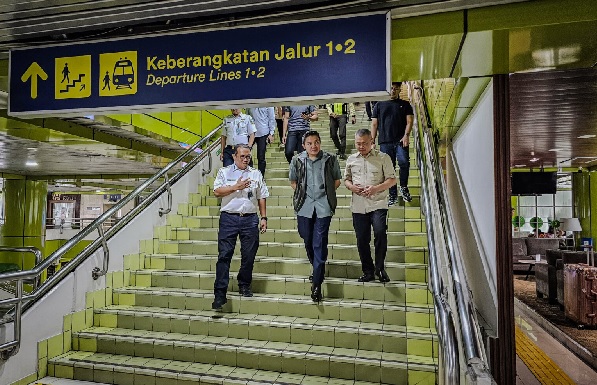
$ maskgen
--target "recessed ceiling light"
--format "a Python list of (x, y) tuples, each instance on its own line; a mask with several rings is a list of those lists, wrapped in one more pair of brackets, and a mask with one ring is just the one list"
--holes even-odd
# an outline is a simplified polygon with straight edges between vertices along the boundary
[(25, 165), (29, 167), (34, 167), (38, 166), (38, 163), (36, 161), (32, 160), (27, 160), (29, 161), (26, 161)]
[(547, 150), (549, 151), (556, 152), (561, 151), (563, 150), (558, 148), (555, 148)]
[(539, 158), (534, 158), (530, 159), (530, 162), (536, 162), (540, 160)]
[(576, 137), (580, 139), (584, 139), (593, 138), (597, 136), (597, 135), (591, 134), (587, 135), (584, 135)]
[(515, 168), (525, 167), (527, 165), (523, 164), (518, 164), (513, 166)]

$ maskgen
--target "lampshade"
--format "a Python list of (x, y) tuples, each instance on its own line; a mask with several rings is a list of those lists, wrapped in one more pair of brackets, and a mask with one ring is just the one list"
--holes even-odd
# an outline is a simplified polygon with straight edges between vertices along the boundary
[(577, 218), (562, 218), (561, 221), (560, 229), (564, 231), (582, 231), (582, 230), (579, 219)]

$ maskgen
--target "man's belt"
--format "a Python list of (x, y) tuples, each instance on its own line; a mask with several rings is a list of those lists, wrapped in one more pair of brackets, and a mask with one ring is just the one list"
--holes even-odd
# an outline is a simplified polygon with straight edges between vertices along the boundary
[(256, 213), (242, 213), (230, 212), (224, 211), (222, 212), (231, 215), (243, 217), (244, 216), (249, 216), (258, 214)]

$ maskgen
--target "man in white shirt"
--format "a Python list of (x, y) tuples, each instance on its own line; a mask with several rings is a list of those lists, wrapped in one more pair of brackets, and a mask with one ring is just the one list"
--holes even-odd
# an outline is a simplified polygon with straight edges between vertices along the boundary
[[(361, 261), (363, 274), (358, 280), (363, 283), (374, 280), (376, 275), (382, 283), (390, 281), (384, 266), (387, 249), (387, 235), (388, 189), (396, 184), (395, 170), (390, 157), (386, 154), (373, 148), (373, 139), (371, 133), (368, 129), (359, 129), (355, 135), (355, 147), (359, 152), (348, 157), (345, 169), (345, 186), (352, 192), (351, 207), (353, 222), (357, 240), (357, 247)], [(371, 236), (371, 227), (373, 227), (375, 252), (375, 265), (372, 260), (370, 246)]]
[[(222, 198), (221, 205), (218, 238), (218, 260), (216, 266), (216, 276), (214, 284), (214, 301), (211, 309), (220, 310), (227, 301), (226, 296), (229, 280), (229, 274), (230, 264), (238, 237), (241, 243), (241, 264), (237, 277), (240, 295), (246, 297), (254, 296), (251, 290), (252, 274), (254, 261), (259, 245), (259, 232), (264, 233), (267, 228), (266, 202), (269, 192), (260, 172), (248, 165), (251, 157), (249, 145), (243, 144), (235, 145), (233, 156), (234, 164), (218, 169), (213, 189), (215, 197)], [(258, 209), (260, 214), (260, 220), (257, 214)]]
[(265, 178), (266, 162), (266, 151), (267, 145), (273, 141), (276, 124), (274, 107), (260, 107), (258, 108), (253, 108), (247, 109), (247, 113), (253, 118), (256, 129), (255, 138), (255, 143), (257, 146), (257, 155), (258, 169)]
[[(224, 126), (222, 130), (221, 138), (221, 151), (220, 158), (223, 162), (223, 166), (226, 167), (234, 163), (233, 155), (234, 153), (234, 146), (240, 144), (245, 144), (252, 148), (255, 138), (256, 128), (253, 119), (250, 115), (243, 114), (240, 109), (231, 109), (232, 114), (225, 117), (223, 122)], [(252, 161), (249, 161), (249, 167), (253, 165)]]

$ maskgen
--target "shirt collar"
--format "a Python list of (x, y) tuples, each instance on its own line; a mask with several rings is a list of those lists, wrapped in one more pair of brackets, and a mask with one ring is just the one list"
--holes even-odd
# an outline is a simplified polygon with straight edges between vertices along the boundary
[(235, 163), (233, 163), (232, 166), (232, 170), (233, 172), (238, 171), (244, 172), (247, 171), (247, 172), (250, 171), (250, 166), (247, 166), (244, 170), (237, 167)]
[[(323, 155), (323, 151), (321, 149), (316, 158), (317, 159), (312, 160), (313, 161), (317, 161), (322, 159)], [(305, 152), (307, 155), (307, 159), (311, 160), (310, 158), (306, 151)]]
[(372, 148), (370, 152), (365, 156), (364, 157), (361, 153), (357, 153), (357, 157), (359, 157), (368, 158), (368, 157), (377, 155), (378, 151), (374, 148)]

